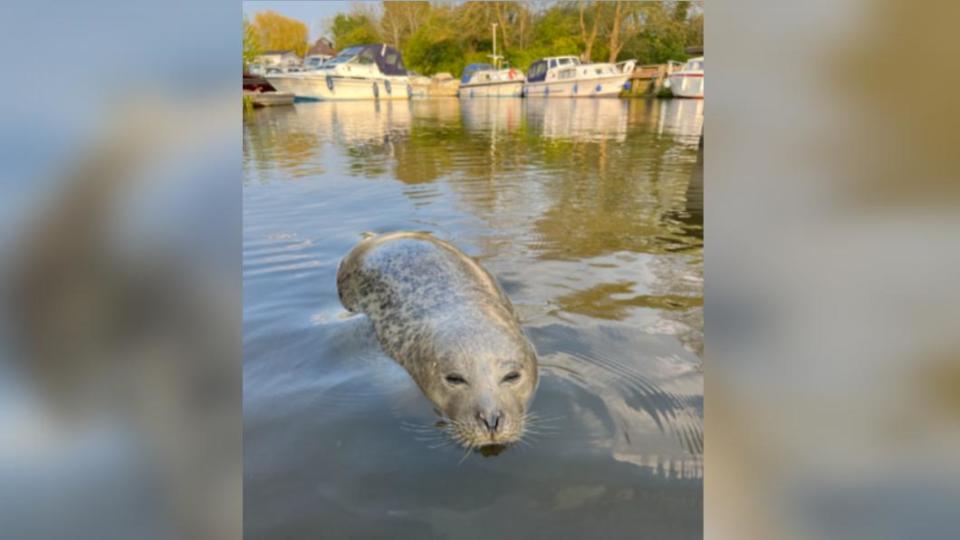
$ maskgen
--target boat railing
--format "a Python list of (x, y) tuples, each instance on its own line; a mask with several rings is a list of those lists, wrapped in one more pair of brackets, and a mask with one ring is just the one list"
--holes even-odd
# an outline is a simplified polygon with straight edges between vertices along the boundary
[(667, 73), (670, 74), (681, 70), (685, 64), (685, 62), (683, 62), (672, 60), (667, 60)]
[(637, 60), (635, 59), (628, 60), (616, 63), (616, 67), (618, 68), (621, 73), (632, 73), (636, 64)]

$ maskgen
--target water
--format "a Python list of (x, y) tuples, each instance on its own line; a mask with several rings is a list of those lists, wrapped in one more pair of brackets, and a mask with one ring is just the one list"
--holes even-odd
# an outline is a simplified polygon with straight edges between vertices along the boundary
[[(244, 521), (248, 538), (699, 538), (702, 532), (703, 375), (702, 370), (702, 167), (696, 156), (704, 106), (701, 101), (446, 99), (390, 103), (313, 103), (253, 111), (244, 121)], [(380, 351), (364, 316), (349, 316), (337, 301), (335, 265), (365, 231), (428, 230), (478, 258), (499, 280), (516, 307), (541, 360), (541, 384), (530, 409), (544, 419), (537, 436), (492, 458), (444, 446), (428, 428), (437, 418), (406, 372)]]

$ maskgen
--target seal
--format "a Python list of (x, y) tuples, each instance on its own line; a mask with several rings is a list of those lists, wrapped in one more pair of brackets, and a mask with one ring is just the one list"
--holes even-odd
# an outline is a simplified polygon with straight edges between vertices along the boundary
[(504, 446), (522, 439), (527, 418), (526, 409), (538, 385), (538, 364), (535, 350), (520, 328), (519, 320), (509, 299), (493, 277), (473, 259), (451, 244), (424, 233), (398, 232), (368, 237), (356, 245), (341, 261), (337, 273), (337, 287), (341, 302), (348, 310), (365, 314), (371, 320), (382, 350), (406, 369), (423, 393), (443, 416), (448, 433), (465, 448), (488, 449)]

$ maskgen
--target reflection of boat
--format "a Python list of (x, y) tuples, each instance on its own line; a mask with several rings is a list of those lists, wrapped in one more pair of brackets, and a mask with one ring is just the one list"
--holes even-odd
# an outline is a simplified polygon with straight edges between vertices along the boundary
[(409, 77), (403, 63), (401, 53), (388, 44), (352, 46), (314, 70), (294, 73), (266, 74), (268, 81), (279, 90), (294, 93), (297, 97), (324, 100), (380, 99), (409, 99), (410, 95)]
[(513, 68), (503, 69), (497, 69), (490, 64), (470, 64), (464, 69), (460, 82), (459, 97), (518, 97), (522, 95), (525, 79), (522, 73)]
[(703, 98), (704, 88), (704, 57), (691, 58), (679, 71), (673, 73), (668, 76), (667, 84), (674, 96), (684, 98)]
[(493, 132), (504, 131), (513, 132), (520, 128), (523, 115), (523, 100), (461, 100), (460, 109), (464, 125), (469, 130), (474, 131)]
[(576, 56), (545, 57), (533, 63), (528, 70), (524, 94), (529, 97), (592, 97), (617, 96), (624, 87), (633, 70), (636, 60), (629, 60), (615, 64), (609, 63), (596, 63), (582, 64)]
[(628, 113), (629, 103), (622, 100), (575, 100), (566, 104), (540, 100), (532, 100), (527, 103), (528, 113), (528, 121), (535, 122), (538, 117), (542, 118), (542, 136), (551, 139), (567, 139), (583, 141), (615, 140), (620, 141), (626, 140), (628, 129)]
[(698, 145), (703, 123), (703, 112), (704, 102), (700, 100), (693, 101), (683, 100), (660, 100), (660, 108), (655, 127), (657, 135), (666, 133), (676, 136), (690, 146)]
[(410, 104), (389, 102), (381, 104), (366, 102), (345, 102), (330, 104), (310, 104), (296, 108), (299, 114), (303, 114), (315, 128), (325, 130), (333, 136), (333, 140), (340, 143), (355, 144), (373, 143), (381, 145), (393, 137), (407, 134), (411, 127), (411, 115)]

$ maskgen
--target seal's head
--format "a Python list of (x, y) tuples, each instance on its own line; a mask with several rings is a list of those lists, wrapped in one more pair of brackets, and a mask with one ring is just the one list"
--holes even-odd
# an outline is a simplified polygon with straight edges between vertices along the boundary
[(520, 334), (510, 332), (498, 335), (484, 332), (466, 338), (462, 335), (436, 351), (427, 376), (417, 378), (423, 391), (447, 420), (447, 429), (451, 436), (465, 448), (480, 448), (507, 445), (522, 439), (527, 418), (526, 409), (537, 387), (538, 379), (536, 354), (529, 342)]

